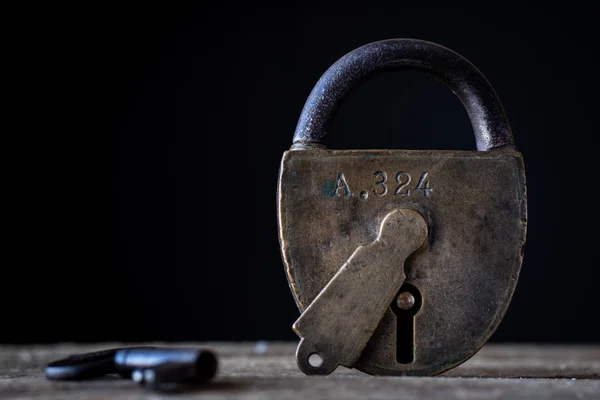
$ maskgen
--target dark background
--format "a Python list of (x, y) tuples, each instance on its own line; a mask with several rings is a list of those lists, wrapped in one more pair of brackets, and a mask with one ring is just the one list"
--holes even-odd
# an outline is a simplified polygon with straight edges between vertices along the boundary
[[(92, 241), (87, 234), (102, 229), (88, 223), (67, 236), (69, 258), (50, 264), (30, 295), (31, 305), (7, 307), (0, 338), (4, 342), (187, 340), (295, 340), (291, 326), (299, 314), (287, 284), (280, 256), (276, 220), (276, 184), (281, 154), (289, 148), (301, 109), (314, 84), (330, 65), (349, 51), (373, 41), (400, 36), (434, 41), (459, 52), (477, 66), (493, 85), (503, 103), (526, 164), (529, 212), (528, 239), (522, 273), (511, 305), (492, 341), (583, 342), (599, 341), (597, 236), (595, 143), (597, 104), (594, 78), (597, 68), (592, 10), (570, 4), (537, 8), (485, 2), (475, 7), (397, 1), (338, 5), (301, 3), (276, 6), (242, 6), (182, 8), (153, 6), (107, 9), (100, 26), (97, 70), (72, 85), (84, 84), (99, 74), (108, 79), (101, 89), (88, 95), (102, 105), (96, 121), (109, 127), (91, 147), (104, 143), (112, 134), (112, 198), (97, 204), (94, 199), (81, 198), (66, 216), (77, 220), (108, 211), (110, 216), (98, 220), (110, 230)], [(374, 77), (354, 91), (340, 109), (328, 146), (337, 148), (476, 149), (470, 123), (460, 102), (448, 89), (429, 76), (406, 72), (385, 72)]]

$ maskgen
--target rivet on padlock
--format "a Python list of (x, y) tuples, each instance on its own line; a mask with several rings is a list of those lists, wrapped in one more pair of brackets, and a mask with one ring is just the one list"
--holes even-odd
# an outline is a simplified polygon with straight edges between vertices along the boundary
[[(429, 42), (411, 39), (391, 39), (368, 44), (343, 56), (325, 72), (309, 96), (299, 120), (291, 149), (283, 154), (278, 185), (278, 213), (279, 235), (283, 259), (291, 291), (302, 314), (293, 326), (300, 339), (296, 357), (300, 369), (307, 374), (329, 374), (341, 365), (377, 375), (434, 375), (455, 367), (475, 354), (496, 330), (509, 304), (520, 273), (526, 234), (527, 212), (525, 175), (522, 155), (517, 151), (509, 124), (500, 101), (486, 78), (466, 59), (445, 47)], [(465, 106), (473, 127), (478, 151), (380, 150), (328, 150), (323, 143), (337, 107), (353, 87), (377, 70), (391, 67), (416, 69), (432, 74), (451, 88)]]

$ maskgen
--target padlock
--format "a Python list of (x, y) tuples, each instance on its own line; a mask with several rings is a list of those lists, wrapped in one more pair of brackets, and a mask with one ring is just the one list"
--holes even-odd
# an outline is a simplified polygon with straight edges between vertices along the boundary
[[(343, 56), (326, 71), (311, 92), (299, 118), (291, 148), (283, 154), (278, 181), (278, 229), (283, 262), (290, 288), (301, 314), (292, 327), (300, 339), (296, 354), (297, 366), (306, 374), (326, 375), (343, 365), (373, 375), (436, 375), (463, 363), (479, 351), (498, 327), (512, 298), (522, 265), (527, 222), (526, 179), (522, 154), (518, 152), (504, 109), (493, 88), (479, 70), (461, 55), (441, 45), (416, 39), (390, 39), (364, 45)], [(377, 71), (390, 68), (410, 69), (429, 73), (443, 82), (455, 93), (467, 110), (475, 134), (477, 151), (389, 150), (330, 150), (323, 143), (339, 104), (354, 87)]]

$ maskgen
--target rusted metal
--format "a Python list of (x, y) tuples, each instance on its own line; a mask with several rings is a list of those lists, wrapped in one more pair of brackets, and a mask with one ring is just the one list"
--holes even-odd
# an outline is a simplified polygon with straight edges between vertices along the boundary
[(515, 146), (513, 135), (502, 105), (491, 85), (485, 77), (473, 64), (457, 53), (445, 47), (426, 41), (410, 39), (389, 39), (368, 44), (352, 51), (333, 64), (318, 81), (308, 98), (300, 116), (294, 136), (292, 148), (296, 149), (317, 148), (325, 148), (323, 141), (333, 121), (332, 117), (347, 94), (358, 84), (378, 71), (386, 69), (400, 69), (421, 71), (432, 75), (448, 86), (457, 96), (466, 109), (473, 127), (478, 151), (485, 151), (498, 148)]
[[(283, 154), (278, 187), (278, 223), (283, 260), (291, 290), (302, 315), (294, 326), (301, 339), (297, 354), (298, 365), (306, 373), (328, 373), (335, 369), (330, 360), (375, 375), (435, 375), (464, 362), (479, 350), (497, 328), (509, 304), (520, 273), (526, 233), (527, 213), (525, 174), (522, 155), (515, 148), (510, 128), (492, 88), (476, 69), (459, 55), (429, 42), (403, 40), (381, 42), (361, 47), (334, 64), (313, 91), (300, 119), (292, 148)], [(456, 87), (478, 89), (465, 95), (475, 113), (470, 113), (480, 151), (378, 150), (327, 150), (321, 142), (324, 134), (310, 129), (325, 129), (326, 123), (313, 124), (304, 120), (313, 115), (327, 122), (335, 105), (318, 108), (333, 98), (337, 102), (342, 98), (326, 90), (349, 91), (348, 87), (339, 88), (336, 79), (354, 83), (356, 76), (347, 77), (343, 74), (365, 75), (383, 65), (394, 65), (395, 56), (401, 57), (397, 64), (424, 66)], [(392, 250), (375, 246), (363, 253), (364, 273), (346, 273), (354, 253), (376, 241), (386, 218), (397, 209), (410, 210), (424, 219), (427, 234), (423, 246), (410, 253), (402, 244), (418, 239), (420, 230), (406, 231), (388, 245), (398, 246), (401, 256), (391, 258)], [(322, 364), (317, 368), (307, 364), (307, 356), (321, 352)], [(411, 295), (415, 304), (407, 308), (399, 298), (409, 299)], [(370, 339), (362, 349), (360, 343), (367, 335)], [(336, 283), (341, 273), (344, 277), (343, 286)], [(439, 66), (441, 53), (444, 63)]]
[(410, 310), (415, 304), (415, 299), (413, 295), (409, 292), (403, 292), (398, 295), (398, 296), (396, 300), (396, 303), (399, 308), (403, 310)]

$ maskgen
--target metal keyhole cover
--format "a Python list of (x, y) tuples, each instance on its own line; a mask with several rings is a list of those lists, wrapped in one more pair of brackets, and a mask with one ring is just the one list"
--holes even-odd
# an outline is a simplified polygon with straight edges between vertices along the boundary
[[(309, 96), (299, 120), (291, 149), (284, 153), (281, 163), (278, 187), (278, 223), (281, 252), (288, 281), (299, 311), (304, 311), (357, 248), (375, 240), (382, 219), (392, 210), (402, 208), (415, 210), (424, 217), (428, 226), (428, 235), (425, 244), (405, 262), (406, 281), (418, 289), (423, 301), (414, 319), (413, 362), (399, 363), (396, 350), (400, 339), (407, 340), (405, 335), (398, 335), (395, 313), (389, 308), (370, 338), (359, 359), (352, 367), (372, 375), (435, 375), (454, 367), (467, 360), (481, 348), (497, 328), (507, 309), (516, 286), (522, 264), (527, 222), (526, 180), (522, 155), (517, 151), (509, 124), (501, 103), (489, 82), (470, 62), (455, 52), (437, 44), (416, 39), (391, 39), (371, 43), (351, 51), (331, 66), (320, 79)], [(355, 86), (377, 71), (391, 68), (419, 70), (431, 74), (442, 81), (455, 93), (466, 108), (474, 130), (478, 151), (390, 150), (329, 150), (322, 143), (340, 103)]]

